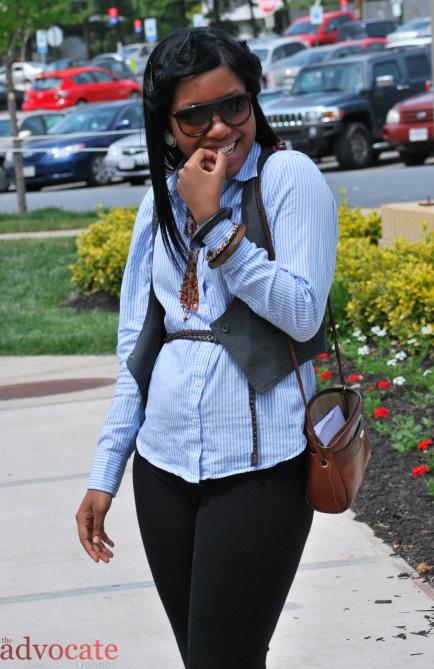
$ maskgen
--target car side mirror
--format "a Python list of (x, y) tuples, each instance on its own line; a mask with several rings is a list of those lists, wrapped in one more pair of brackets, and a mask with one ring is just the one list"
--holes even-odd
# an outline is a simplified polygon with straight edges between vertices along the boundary
[(395, 86), (395, 82), (393, 76), (391, 75), (384, 75), (376, 77), (375, 82), (375, 87), (378, 88), (386, 88)]

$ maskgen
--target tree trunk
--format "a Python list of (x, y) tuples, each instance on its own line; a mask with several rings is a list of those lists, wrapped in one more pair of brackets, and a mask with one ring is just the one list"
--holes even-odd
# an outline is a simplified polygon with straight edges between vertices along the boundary
[(186, 5), (185, 0), (179, 0), (179, 6), (180, 26), (184, 28), (188, 27), (188, 22), (186, 14)]
[(21, 141), (17, 139), (18, 135), (18, 126), (16, 114), (16, 101), (13, 89), (12, 66), (14, 58), (14, 48), (8, 50), (5, 63), (6, 69), (7, 101), (11, 122), (11, 131), (13, 138), (15, 177), (15, 182), (17, 190), (18, 202), (18, 213), (27, 213), (25, 184), (23, 172), (23, 166), (22, 153), (14, 151), (21, 148)]
[(250, 8), (251, 22), (253, 32), (253, 36), (256, 38), (258, 35), (258, 30), (254, 15), (254, 9), (253, 0), (248, 0), (249, 8)]
[(221, 22), (220, 15), (220, 0), (213, 0), (213, 25), (216, 27), (220, 27)]

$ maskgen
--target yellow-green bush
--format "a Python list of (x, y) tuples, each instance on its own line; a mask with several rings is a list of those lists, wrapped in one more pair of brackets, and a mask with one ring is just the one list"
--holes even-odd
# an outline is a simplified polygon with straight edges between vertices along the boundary
[(339, 239), (358, 238), (368, 238), (372, 243), (376, 244), (381, 236), (381, 218), (377, 211), (373, 210), (369, 215), (365, 216), (362, 213), (360, 208), (350, 208), (348, 200), (345, 195), (345, 189), (340, 190), (340, 206), (338, 211), (339, 231)]
[(72, 282), (84, 296), (97, 291), (104, 291), (119, 297), (122, 277), (128, 254), (137, 209), (137, 207), (111, 209), (105, 214), (101, 209), (97, 209), (98, 221), (90, 225), (87, 231), (80, 234), (77, 239), (77, 262), (69, 267), (72, 275)]

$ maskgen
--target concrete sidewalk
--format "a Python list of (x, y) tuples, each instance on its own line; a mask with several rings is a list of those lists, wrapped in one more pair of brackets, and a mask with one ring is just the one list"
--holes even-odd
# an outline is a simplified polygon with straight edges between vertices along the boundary
[[(0, 477), (2, 544), (0, 613), (2, 622), (0, 634), (16, 646), (29, 636), (31, 644), (108, 643), (118, 645), (118, 660), (86, 663), (35, 658), (26, 665), (37, 668), (91, 666), (95, 669), (183, 669), (174, 638), (151, 576), (141, 542), (134, 507), (130, 460), (119, 492), (107, 516), (106, 530), (115, 543), (113, 562), (95, 564), (84, 552), (77, 538), (75, 514), (83, 496), (102, 423), (109, 408), (113, 385), (36, 397), (38, 383), (48, 380), (115, 379), (117, 364), (115, 356), (41, 356), (24, 358), (0, 357), (0, 386), (14, 386), (15, 396), (24, 391), (34, 396), (0, 401), (1, 466)], [(270, 645), (266, 669), (408, 669), (431, 669), (434, 665), (434, 592), (405, 561), (392, 555), (392, 548), (375, 537), (369, 527), (356, 521), (351, 510), (337, 516), (316, 513), (302, 561)], [(23, 667), (23, 660), (9, 660), (6, 667)], [(36, 386), (20, 386), (36, 381)]]

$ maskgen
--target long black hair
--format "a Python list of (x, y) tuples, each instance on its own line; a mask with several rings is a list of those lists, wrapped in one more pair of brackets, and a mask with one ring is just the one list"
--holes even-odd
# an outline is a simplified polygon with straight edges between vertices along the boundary
[(225, 65), (244, 82), (247, 91), (253, 93), (252, 106), (256, 121), (256, 141), (263, 146), (274, 146), (278, 142), (278, 138), (268, 123), (260, 107), (256, 96), (260, 91), (262, 69), (260, 59), (251, 52), (245, 41), (238, 41), (220, 29), (216, 28), (197, 28), (177, 30), (159, 43), (151, 53), (144, 72), (143, 91), (145, 127), (152, 183), (156, 208), (164, 244), (176, 267), (181, 270), (177, 256), (178, 252), (185, 264), (187, 257), (186, 246), (174, 220), (169, 193), (166, 182), (167, 173), (173, 172), (184, 156), (178, 147), (169, 147), (164, 140), (165, 131), (170, 130), (169, 113), (177, 83), (180, 78), (205, 72)]

